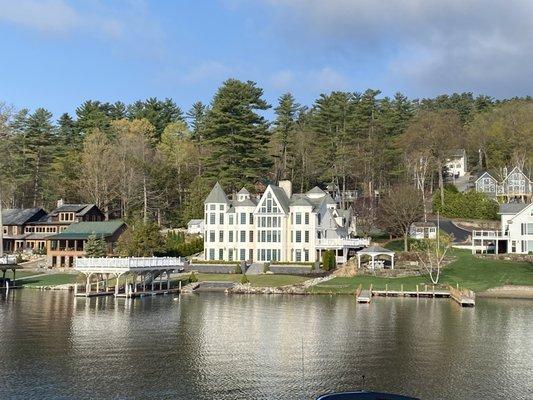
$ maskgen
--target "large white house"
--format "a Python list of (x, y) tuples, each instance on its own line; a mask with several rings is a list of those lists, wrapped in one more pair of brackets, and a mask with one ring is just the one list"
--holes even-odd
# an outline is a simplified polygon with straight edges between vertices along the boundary
[(493, 253), (497, 254), (504, 253), (527, 254), (533, 253), (533, 203), (505, 203), (500, 206), (501, 229), (496, 231), (482, 230), (477, 230), (473, 231), (472, 242), (472, 253)]
[(206, 260), (262, 262), (278, 261), (285, 262), (312, 262), (319, 261), (324, 250), (336, 250), (337, 262), (345, 262), (349, 255), (355, 254), (355, 250), (369, 245), (368, 239), (355, 238), (355, 216), (352, 209), (340, 209), (328, 193), (316, 187), (305, 193), (292, 194), (292, 185), (290, 181), (280, 181), (279, 186), (269, 185), (260, 197), (253, 197), (244, 187), (230, 200), (218, 182), (213, 188), (205, 200), (204, 237), (204, 252)]

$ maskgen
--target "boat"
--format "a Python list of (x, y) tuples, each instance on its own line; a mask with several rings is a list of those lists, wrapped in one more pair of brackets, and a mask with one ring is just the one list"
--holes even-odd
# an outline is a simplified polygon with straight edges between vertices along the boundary
[(353, 391), (351, 392), (343, 392), (321, 395), (315, 400), (420, 400), (420, 399), (413, 397), (406, 396), (397, 394), (378, 392), (366, 391)]

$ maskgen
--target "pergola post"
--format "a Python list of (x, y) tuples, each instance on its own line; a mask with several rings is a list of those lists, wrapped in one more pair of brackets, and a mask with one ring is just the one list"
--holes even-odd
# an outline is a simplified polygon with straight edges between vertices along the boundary
[(86, 287), (85, 289), (86, 295), (87, 297), (90, 291), (90, 278), (91, 274), (87, 274), (86, 277)]
[(391, 269), (394, 269), (394, 260), (395, 256), (393, 253), (391, 256)]
[(119, 276), (117, 273), (116, 278), (115, 293), (115, 297), (118, 296), (119, 292)]
[(98, 294), (99, 290), (100, 274), (97, 274), (96, 277), (96, 291)]
[(372, 271), (376, 270), (375, 269), (375, 255), (373, 254), (371, 254), (371, 259)]
[(358, 269), (361, 269), (361, 256), (358, 252), (357, 254), (358, 264)]
[(170, 271), (167, 271), (167, 290), (170, 290), (170, 285), (171, 281), (170, 276)]

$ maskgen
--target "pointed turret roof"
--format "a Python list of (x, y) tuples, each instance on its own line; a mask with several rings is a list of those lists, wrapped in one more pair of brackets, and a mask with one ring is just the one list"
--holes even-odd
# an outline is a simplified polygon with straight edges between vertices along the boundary
[(211, 191), (205, 200), (205, 203), (224, 203), (228, 205), (229, 201), (224, 191), (221, 186), (217, 181), (216, 183)]

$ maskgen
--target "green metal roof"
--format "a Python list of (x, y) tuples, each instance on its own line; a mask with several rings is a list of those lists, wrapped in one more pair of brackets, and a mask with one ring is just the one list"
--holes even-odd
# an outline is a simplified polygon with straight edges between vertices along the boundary
[(84, 239), (93, 234), (97, 236), (102, 236), (107, 237), (112, 235), (125, 224), (122, 220), (112, 220), (110, 221), (86, 222), (73, 223), (62, 232), (56, 235), (50, 236), (51, 239)]

